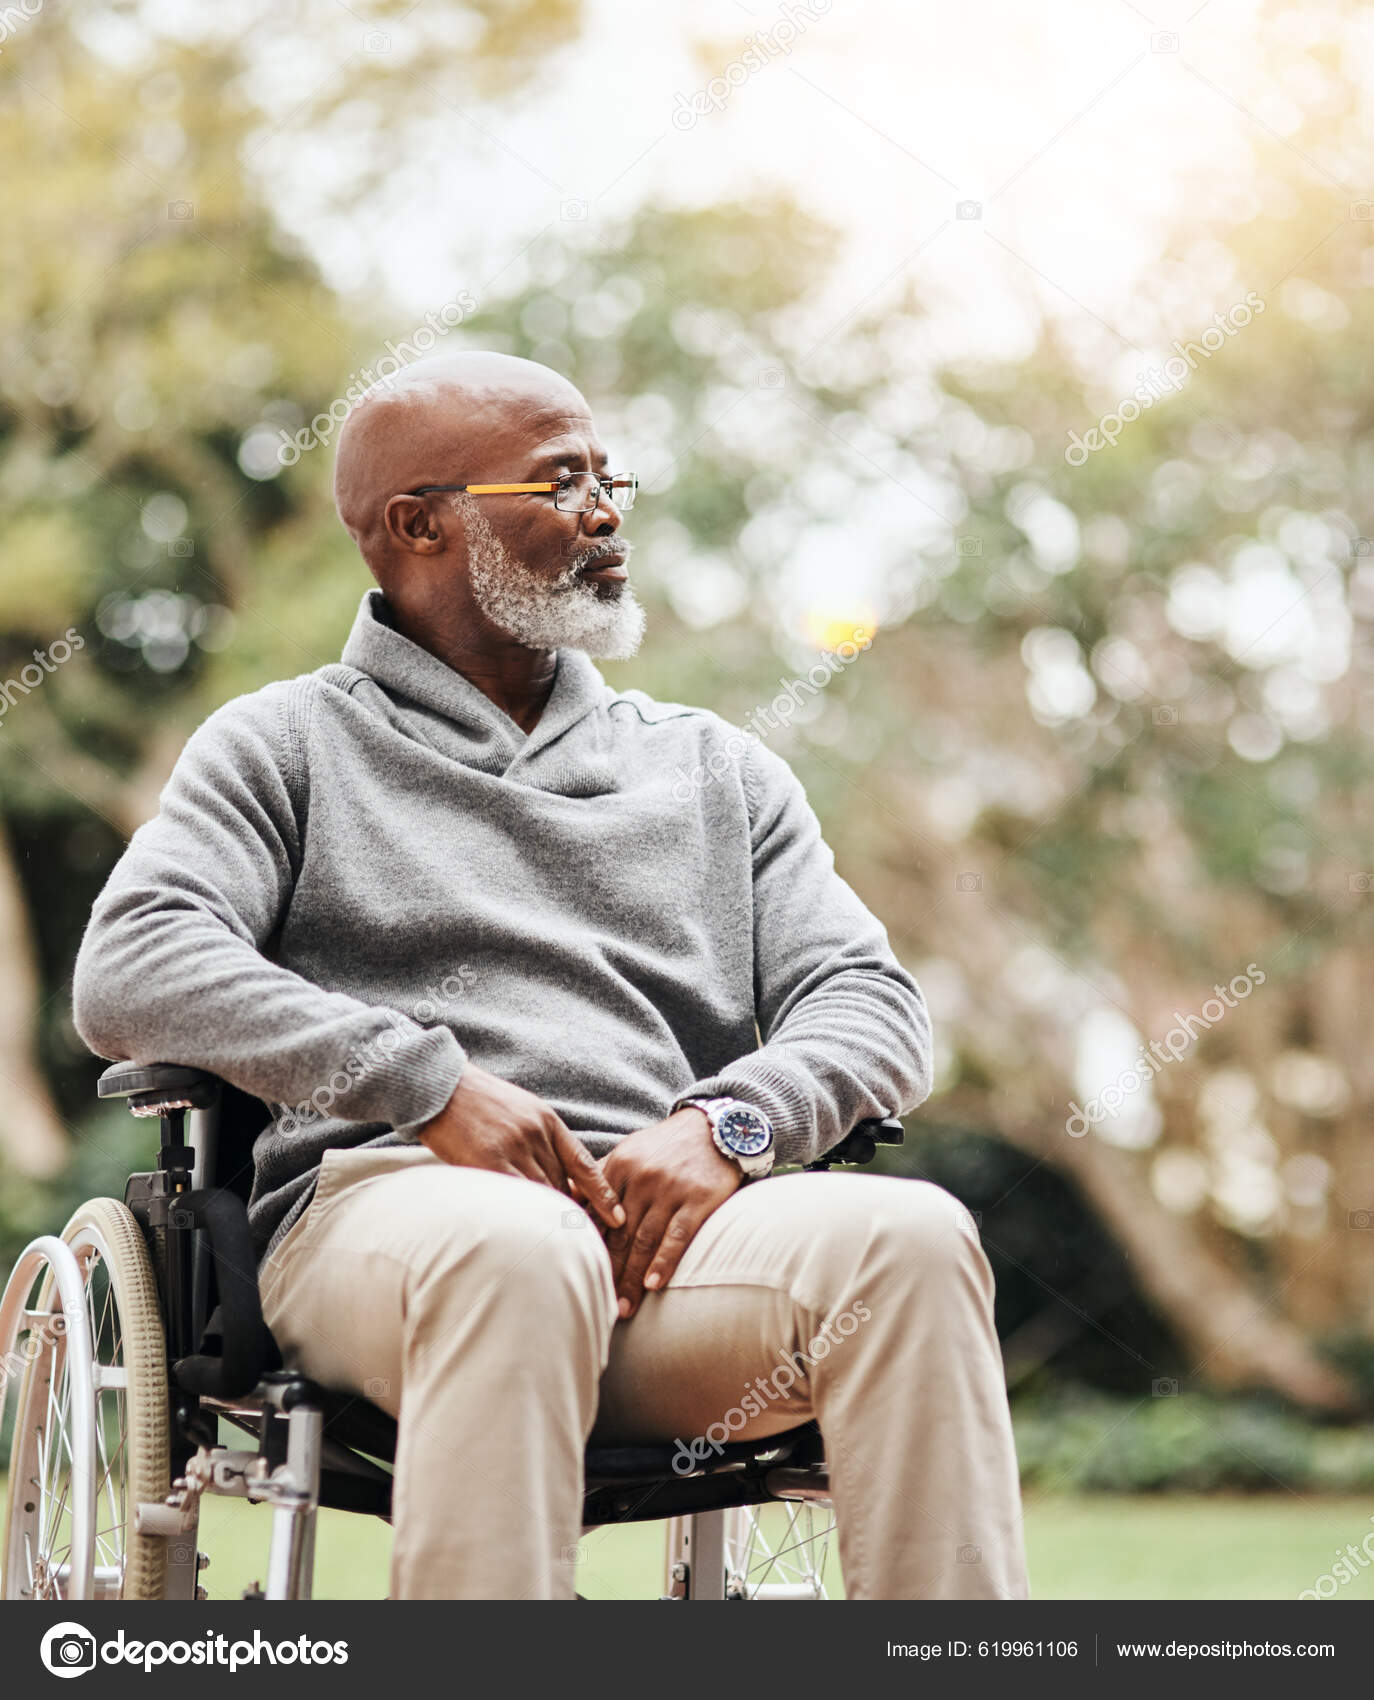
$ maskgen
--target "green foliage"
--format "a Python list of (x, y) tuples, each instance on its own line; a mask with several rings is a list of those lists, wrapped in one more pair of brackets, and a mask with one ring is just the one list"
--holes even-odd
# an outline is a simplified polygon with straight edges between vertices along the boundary
[(74, 1146), (70, 1164), (59, 1178), (47, 1183), (7, 1174), (0, 1189), (0, 1265), (6, 1274), (26, 1242), (38, 1233), (56, 1233), (81, 1202), (93, 1197), (123, 1198), (128, 1175), (157, 1166), (157, 1124), (132, 1118), (121, 1104), (105, 1104), (88, 1114)]
[(1374, 1424), (1345, 1428), (1322, 1427), (1267, 1402), (1184, 1391), (1126, 1400), (1067, 1386), (1016, 1400), (1013, 1413), (1023, 1484), (1045, 1492), (1178, 1493), (1238, 1491), (1367, 1492), (1374, 1488)]

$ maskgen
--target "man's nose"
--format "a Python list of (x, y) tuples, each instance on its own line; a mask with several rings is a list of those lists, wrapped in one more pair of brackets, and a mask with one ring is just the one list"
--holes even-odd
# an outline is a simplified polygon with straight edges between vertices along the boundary
[(603, 485), (599, 485), (596, 505), (591, 510), (585, 510), (582, 517), (584, 529), (593, 535), (605, 535), (612, 534), (619, 529), (622, 519), (620, 511), (611, 500), (607, 488)]

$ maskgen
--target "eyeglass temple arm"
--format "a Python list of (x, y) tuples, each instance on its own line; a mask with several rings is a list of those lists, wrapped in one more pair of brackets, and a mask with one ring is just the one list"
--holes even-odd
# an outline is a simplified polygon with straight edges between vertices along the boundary
[[(476, 484), (436, 484), (426, 486), (407, 492), (413, 496), (442, 491), (474, 494), (517, 493), (547, 493), (556, 491), (579, 474), (568, 474), (557, 480), (526, 483)], [(614, 489), (617, 484), (633, 487), (639, 482), (635, 475), (604, 475), (597, 478), (598, 486)]]

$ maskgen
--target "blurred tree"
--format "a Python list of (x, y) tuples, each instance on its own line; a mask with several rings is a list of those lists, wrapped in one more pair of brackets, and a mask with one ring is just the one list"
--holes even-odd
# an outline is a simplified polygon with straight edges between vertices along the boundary
[[(1347, 71), (1275, 27), (1306, 91), (1311, 129), (1256, 160), (1254, 185), (1206, 200), (1107, 340), (1045, 314), (1038, 350), (1015, 370), (949, 362), (932, 349), (920, 294), (855, 314), (816, 342), (813, 314), (835, 238), (782, 199), (642, 212), (619, 227), (535, 241), (462, 337), (547, 361), (582, 385), (618, 458), (644, 477), (637, 576), (654, 617), (642, 656), (605, 671), (667, 700), (710, 703), (740, 724), (793, 688), (771, 740), (803, 776), (846, 875), (881, 915), (933, 1001), (942, 1052), (934, 1119), (990, 1132), (1071, 1177), (1125, 1249), (1151, 1303), (1185, 1339), (1197, 1374), (1340, 1410), (1353, 1395), (1320, 1343), (1374, 1335), (1374, 1163), (1369, 1148), (1370, 652), (1374, 556), (1368, 549), (1370, 222), (1343, 184), (1374, 181)], [(42, 178), (5, 182), (10, 233), (0, 307), (0, 492), (9, 516), (0, 605), (0, 674), (12, 678), (73, 625), (86, 648), (13, 703), (0, 728), (0, 781), (10, 841), (28, 850), (0, 879), (0, 949), (17, 964), (0, 1072), (25, 1105), (4, 1123), (11, 1164), (52, 1166), (62, 1131), (32, 1054), (76, 1114), (90, 1076), (61, 1014), (73, 929), (120, 838), (145, 817), (188, 728), (226, 696), (334, 657), (366, 577), (329, 509), (327, 449), (280, 471), (277, 437), (316, 416), (380, 344), (377, 307), (339, 301), (265, 209), (259, 43), (168, 47), (126, 72), (51, 35), (17, 75), (0, 59), (0, 136), (38, 142)], [(358, 117), (390, 147), (430, 98), (389, 44), (329, 81), (276, 129), (337, 137)], [(1254, 291), (1262, 304), (1100, 452), (1063, 454), (1152, 367)], [(1265, 978), (1101, 1116), (1073, 1116), (1253, 962)], [(861, 626), (878, 640), (814, 692), (795, 688), (825, 649)], [(529, 7), (522, 42), (564, 40), (572, 9)], [(47, 860), (72, 871), (68, 897), (54, 898)]]
[[(1079, 470), (1062, 453), (1095, 391), (1051, 326), (1029, 365), (1007, 373), (922, 367), (920, 300), (854, 322), (820, 359), (789, 365), (789, 314), (816, 285), (827, 235), (781, 203), (644, 215), (609, 242), (536, 244), (517, 296), (474, 323), (474, 335), (570, 372), (645, 478), (650, 499), (634, 517), (647, 579), (667, 598), (632, 675), (670, 698), (711, 702), (742, 723), (864, 616), (882, 625), (877, 644), (774, 735), (805, 777), (850, 878), (888, 920), (900, 952), (931, 983), (945, 1047), (940, 1108), (1070, 1172), (1126, 1248), (1153, 1303), (1181, 1333), (1200, 1372), (1224, 1384), (1269, 1386), (1306, 1405), (1346, 1409), (1353, 1391), (1308, 1335), (1369, 1325), (1366, 1261), (1374, 1236), (1347, 1231), (1347, 1208), (1374, 1194), (1358, 1138), (1338, 1166), (1328, 1101), (1307, 1113), (1279, 1100), (1358, 1065), (1358, 1031), (1337, 1066), (1312, 1039), (1316, 931), (1332, 944), (1363, 905), (1341, 789), (1368, 766), (1353, 737), (1311, 731), (1314, 697), (1346, 693), (1316, 631), (1247, 656), (1226, 649), (1250, 635), (1244, 601), (1214, 632), (1194, 632), (1177, 610), (1192, 560), (1232, 561), (1246, 546), (1236, 489), (1265, 517), (1251, 544), (1283, 535), (1294, 555), (1293, 601), (1306, 580), (1340, 582), (1360, 506), (1353, 449), (1348, 484), (1269, 503), (1253, 467), (1254, 438), (1271, 439), (1268, 396), (1286, 360), (1310, 375), (1313, 352), (1274, 312), (1193, 378), (1196, 392), (1147, 414), (1115, 451)], [(834, 586), (789, 606), (778, 569), (818, 545), (832, 552)], [(1318, 857), (1316, 798), (1331, 787), (1337, 852), (1294, 881), (1292, 846)], [(1133, 1062), (1139, 1065), (1131, 1112), (1070, 1119)], [(1278, 755), (1279, 700), (1306, 714), (1294, 754), (1270, 784), (1255, 772)], [(1328, 1300), (1287, 1291), (1322, 1256), (1343, 1268)], [(1166, 1037), (1185, 1014), (1181, 1062), (1139, 1064), (1145, 1042)], [(1340, 642), (1345, 598), (1322, 604)], [(1183, 501), (1200, 502), (1211, 477), (1219, 493), (1209, 516)], [(1352, 1130), (1365, 1107), (1346, 1097)]]
[[(1256, 151), (1252, 183), (1200, 185), (1187, 220), (1126, 311), (1127, 329), (1045, 318), (1039, 349), (1016, 370), (893, 360), (901, 346), (920, 348), (920, 298), (866, 317), (804, 367), (852, 422), (842, 434), (879, 477), (945, 518), (928, 543), (893, 551), (883, 636), (859, 671), (883, 738), (854, 775), (875, 809), (843, 844), (847, 865), (897, 929), (935, 995), (946, 1046), (940, 1112), (986, 1126), (1073, 1175), (1124, 1245), (1152, 1298), (1188, 1341), (1199, 1373), (1228, 1385), (1269, 1385), (1308, 1405), (1345, 1408), (1352, 1390), (1311, 1344), (1374, 1334), (1374, 1058), (1366, 1035), (1374, 985), (1370, 862), (1374, 551), (1369, 496), (1374, 208), (1357, 188), (1374, 178), (1374, 146), (1337, 48), (1293, 8), (1278, 7), (1274, 38), (1300, 121)], [(1118, 441), (1081, 447), (1094, 421), (1109, 413)]]
[[(48, 855), (81, 872), (146, 819), (185, 735), (218, 702), (271, 676), (306, 670), (335, 655), (352, 613), (347, 583), (362, 576), (329, 511), (326, 453), (316, 453), (285, 482), (275, 453), (281, 432), (298, 430), (382, 344), (365, 312), (346, 315), (297, 242), (264, 207), (252, 162), (273, 139), (381, 124), (387, 139), (368, 148), (369, 171), (381, 173), (427, 110), (414, 85), (418, 59), (431, 112), (457, 96), (515, 87), (576, 27), (577, 0), (485, 0), (387, 30), (412, 7), (374, 6), (372, 21), (299, 2), (255, 6), (262, 31), (243, 14), (203, 20), (197, 41), (158, 36), (146, 8), (119, 3), (80, 13), (54, 6), (0, 58), (0, 141), (10, 159), (41, 162), (41, 170), (7, 172), (0, 194), (7, 239), (0, 260), (0, 493), (7, 524), (0, 592), (0, 823), (48, 823), (27, 867), (17, 868), (0, 829), (0, 954), (8, 968), (0, 1020), (0, 1079), (7, 1092), (0, 1155), (21, 1172), (49, 1175), (66, 1159), (67, 1128), (34, 1053), (61, 1071), (85, 1055), (68, 1021), (63, 980), (40, 986), (37, 933), (63, 923), (34, 909), (34, 893)], [(314, 71), (306, 94), (291, 100), (276, 57)], [(72, 802), (110, 829), (103, 847), (73, 828)], [(330, 36), (327, 77), (307, 48)]]

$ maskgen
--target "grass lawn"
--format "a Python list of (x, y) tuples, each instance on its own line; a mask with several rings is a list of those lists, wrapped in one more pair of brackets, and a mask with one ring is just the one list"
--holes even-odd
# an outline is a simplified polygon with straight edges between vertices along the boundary
[[(1331, 1568), (1336, 1554), (1374, 1530), (1374, 1498), (1305, 1498), (1288, 1494), (1250, 1497), (1039, 1496), (1027, 1498), (1026, 1519), (1033, 1594), (1040, 1599), (1293, 1598)], [(391, 1530), (376, 1520), (323, 1511), (317, 1541), (316, 1598), (383, 1598), (386, 1592)], [(590, 1599), (653, 1599), (662, 1591), (663, 1530), (656, 1524), (599, 1530), (584, 1537), (578, 1589)], [(248, 1582), (265, 1574), (270, 1512), (240, 1501), (212, 1500), (203, 1503), (200, 1544), (213, 1560), (202, 1579), (212, 1598), (235, 1598)], [(1373, 1564), (1337, 1592), (1341, 1599), (1374, 1599)]]

